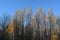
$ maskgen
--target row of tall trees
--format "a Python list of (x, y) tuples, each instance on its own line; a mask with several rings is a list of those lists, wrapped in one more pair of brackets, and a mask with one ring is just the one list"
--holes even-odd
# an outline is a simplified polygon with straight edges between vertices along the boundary
[(25, 9), (24, 7), (22, 10), (17, 10), (14, 16), (10, 19), (10, 16), (5, 16), (3, 17), (1, 23), (0, 21), (0, 25), (2, 28), (2, 33), (1, 40), (60, 40), (60, 31), (59, 33), (60, 29), (60, 17), (56, 18), (55, 17), (53, 13), (52, 9), (48, 9), (48, 15), (46, 15), (46, 11), (41, 9), (42, 8), (37, 8), (35, 15), (34, 14), (32, 11), (32, 8), (28, 8), (28, 12), (26, 14)]

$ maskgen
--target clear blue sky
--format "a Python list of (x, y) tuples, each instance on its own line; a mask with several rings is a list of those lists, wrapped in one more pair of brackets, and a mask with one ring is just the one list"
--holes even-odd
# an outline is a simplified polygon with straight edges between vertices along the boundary
[(27, 11), (30, 5), (30, 8), (31, 6), (34, 14), (36, 10), (39, 6), (40, 8), (41, 6), (42, 10), (46, 10), (46, 12), (48, 12), (48, 8), (52, 8), (53, 11), (55, 16), (56, 16), (60, 15), (59, 12), (60, 14), (60, 0), (0, 0), (0, 18), (2, 18), (2, 15), (5, 14), (10, 14), (12, 16), (15, 14), (16, 10), (16, 9), (20, 9), (20, 10), (24, 7), (26, 10)]
[(59, 15), (60, 11), (60, 0), (0, 0), (0, 17), (4, 14), (10, 14), (12, 17), (16, 11), (16, 9), (20, 9), (20, 10), (24, 7), (26, 10), (26, 12), (29, 6), (32, 7), (33, 13), (35, 13), (36, 9), (39, 7), (41, 7), (43, 11), (45, 9), (47, 13), (48, 9), (48, 8), (52, 8), (53, 11), (55, 16)]

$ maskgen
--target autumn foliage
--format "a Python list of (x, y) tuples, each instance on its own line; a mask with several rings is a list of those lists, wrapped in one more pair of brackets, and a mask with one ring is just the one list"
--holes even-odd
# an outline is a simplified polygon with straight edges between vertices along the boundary
[(3, 28), (1, 30), (3, 31), (0, 31), (1, 32), (0, 35), (1, 35), (0, 38), (2, 40), (60, 40), (60, 30), (59, 32), (60, 28), (60, 18), (58, 17), (59, 18), (55, 18), (54, 13), (53, 14), (52, 9), (48, 9), (48, 15), (46, 15), (46, 11), (41, 9), (42, 8), (37, 8), (35, 16), (32, 10), (32, 8), (28, 8), (28, 12), (25, 12), (25, 8), (22, 8), (22, 10), (17, 10), (13, 17), (10, 19), (8, 18), (11, 16), (4, 16), (1, 22), (0, 23), (1, 25), (0, 26)]

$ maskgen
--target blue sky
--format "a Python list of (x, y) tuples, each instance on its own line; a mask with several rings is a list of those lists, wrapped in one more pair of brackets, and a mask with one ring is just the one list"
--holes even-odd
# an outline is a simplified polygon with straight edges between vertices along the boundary
[(46, 13), (48, 13), (48, 8), (52, 8), (53, 12), (55, 16), (59, 16), (60, 14), (59, 15), (60, 11), (60, 0), (0, 0), (0, 18), (2, 18), (3, 14), (8, 14), (12, 16), (14, 15), (17, 9), (21, 9), (20, 10), (23, 8), (27, 9), (25, 10), (27, 11), (29, 7), (31, 7), (33, 11), (33, 13), (35, 13), (37, 8), (40, 7), (41, 7), (42, 10), (46, 10)]
[(5, 14), (10, 14), (12, 16), (15, 14), (16, 10), (16, 9), (20, 9), (20, 10), (24, 7), (26, 10), (27, 11), (30, 5), (31, 9), (32, 8), (34, 14), (35, 12), (38, 7), (41, 7), (43, 9), (41, 10), (46, 10), (46, 12), (48, 12), (48, 8), (52, 8), (53, 11), (55, 16), (58, 16), (60, 12), (60, 0), (0, 0), (0, 19), (2, 15)]

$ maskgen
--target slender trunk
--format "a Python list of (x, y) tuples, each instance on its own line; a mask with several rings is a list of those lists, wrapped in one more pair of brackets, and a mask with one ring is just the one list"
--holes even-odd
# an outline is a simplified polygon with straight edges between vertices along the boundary
[(40, 40), (40, 26), (38, 21), (38, 39)]

